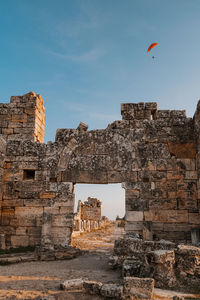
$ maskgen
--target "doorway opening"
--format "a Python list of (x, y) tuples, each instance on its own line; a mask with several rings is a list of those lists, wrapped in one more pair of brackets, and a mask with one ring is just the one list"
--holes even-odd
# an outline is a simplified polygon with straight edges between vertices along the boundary
[(119, 238), (124, 234), (125, 218), (125, 191), (120, 184), (75, 184), (74, 194), (75, 192), (74, 219), (74, 224), (72, 236), (72, 245), (84, 250), (90, 250), (106, 248), (113, 248), (115, 239)]

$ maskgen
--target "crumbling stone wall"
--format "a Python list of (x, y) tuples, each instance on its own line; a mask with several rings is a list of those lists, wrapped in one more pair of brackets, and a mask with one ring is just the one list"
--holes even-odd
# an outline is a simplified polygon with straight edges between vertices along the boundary
[(26, 140), (42, 142), (44, 141), (45, 116), (44, 101), (40, 95), (36, 95), (34, 92), (30, 92), (30, 93), (23, 96), (12, 96), (10, 99), (10, 103), (0, 103), (0, 132), (6, 140)]
[(200, 223), (199, 212), (199, 144), (200, 104), (198, 103), (197, 110), (193, 119), (186, 117), (185, 111), (173, 111), (157, 110), (157, 103), (128, 103), (122, 104), (122, 120), (112, 122), (106, 129), (88, 131), (85, 124), (81, 122), (77, 129), (57, 129), (55, 142), (43, 144), (44, 122), (44, 114), (43, 101), (41, 97), (32, 92), (23, 96), (17, 97), (11, 97), (11, 103), (2, 105), (0, 112), (0, 126), (1, 138), (7, 143), (2, 148), (1, 176), (2, 180), (1, 191), (1, 218), (0, 233), (5, 236), (6, 247), (24, 245), (42, 245), (47, 248), (59, 245), (65, 246), (70, 244), (73, 222), (74, 200), (73, 188), (75, 183), (121, 183), (125, 189), (126, 217), (126, 224), (125, 229), (127, 233), (139, 233), (145, 240), (167, 239), (172, 241), (191, 242), (191, 229), (198, 227)]
[(200, 272), (199, 266), (200, 258), (200, 248), (190, 245), (181, 245), (168, 241), (163, 240), (157, 241), (144, 241), (136, 236), (127, 236), (115, 241), (114, 254), (109, 263), (115, 268), (122, 267), (122, 277), (133, 276), (144, 278), (154, 278), (156, 287), (159, 288), (181, 290), (187, 292), (200, 292), (199, 280)]
[(89, 231), (93, 229), (97, 229), (101, 227), (101, 201), (96, 198), (94, 198), (88, 197), (88, 200), (83, 203), (80, 199), (78, 202), (77, 212), (74, 217), (74, 226), (73, 230), (76, 232), (80, 232)]

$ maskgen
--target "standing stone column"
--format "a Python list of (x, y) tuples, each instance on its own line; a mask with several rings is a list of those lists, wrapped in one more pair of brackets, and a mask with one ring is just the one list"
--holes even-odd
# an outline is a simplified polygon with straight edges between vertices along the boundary
[(45, 249), (53, 250), (54, 247), (52, 243), (52, 226), (51, 221), (52, 223), (52, 217), (50, 213), (46, 212), (43, 213), (43, 218), (42, 222), (43, 222), (42, 226), (41, 243), (41, 247)]

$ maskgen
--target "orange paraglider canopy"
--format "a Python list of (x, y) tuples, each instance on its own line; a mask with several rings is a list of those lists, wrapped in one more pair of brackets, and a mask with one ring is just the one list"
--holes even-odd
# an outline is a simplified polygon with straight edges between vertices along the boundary
[(156, 46), (156, 45), (160, 45), (157, 43), (152, 43), (149, 47), (147, 51), (147, 53), (152, 50), (152, 48)]

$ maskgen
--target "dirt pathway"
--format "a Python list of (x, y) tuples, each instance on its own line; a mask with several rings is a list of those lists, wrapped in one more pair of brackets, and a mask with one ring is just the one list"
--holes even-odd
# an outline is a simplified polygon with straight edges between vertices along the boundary
[(39, 298), (59, 292), (59, 286), (62, 281), (69, 279), (81, 278), (99, 281), (106, 283), (115, 282), (120, 282), (120, 273), (109, 269), (108, 264), (108, 259), (113, 249), (114, 237), (115, 234), (114, 227), (105, 229), (87, 234), (83, 234), (79, 237), (74, 238), (73, 244), (82, 249), (87, 250), (80, 256), (74, 259), (61, 261), (33, 262), (22, 263), (5, 266), (0, 266), (0, 299), (34, 299), (37, 295)]
[[(78, 292), (70, 294), (60, 292), (60, 283), (69, 279), (81, 278), (104, 283), (120, 283), (121, 279), (120, 272), (109, 269), (108, 263), (109, 257), (112, 251), (115, 238), (124, 233), (119, 229), (115, 230), (113, 226), (108, 228), (89, 233), (73, 238), (72, 244), (83, 250), (83, 254), (75, 259), (59, 261), (33, 262), (22, 263), (4, 266), (0, 266), (0, 299), (12, 300), (17, 299), (21, 299), (26, 300), (30, 299), (45, 300), (52, 300), (48, 297), (55, 295), (59, 295), (55, 298), (58, 300), (102, 300), (101, 296), (88, 295)], [(153, 299), (165, 300), (182, 299), (200, 299), (197, 295), (188, 295), (176, 292), (155, 289), (154, 292)]]
[(114, 224), (110, 224), (112, 225), (105, 228), (90, 232), (80, 234), (79, 236), (76, 236), (72, 238), (72, 246), (78, 248), (82, 250), (95, 250), (107, 252), (111, 252), (114, 246), (114, 242), (116, 238), (116, 236), (119, 236), (118, 231), (119, 233), (119, 231), (118, 227), (117, 229)]

